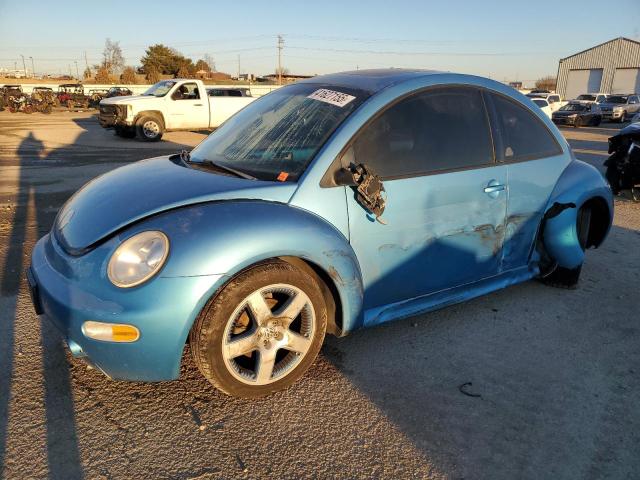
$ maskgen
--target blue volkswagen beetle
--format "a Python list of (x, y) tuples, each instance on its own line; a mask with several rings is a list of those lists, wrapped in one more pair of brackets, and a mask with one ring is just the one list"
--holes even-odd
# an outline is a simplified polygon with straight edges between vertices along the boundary
[(139, 161), (106, 174), (86, 184), (61, 208), (51, 232), (38, 242), (27, 274), (37, 312), (46, 314), (62, 332), (73, 354), (87, 359), (112, 379), (158, 381), (178, 378), (184, 345), (189, 341), (196, 364), (207, 379), (225, 393), (245, 397), (261, 396), (288, 387), (309, 368), (319, 351), (326, 333), (343, 336), (354, 330), (440, 308), (537, 277), (552, 285), (571, 287), (577, 284), (586, 248), (600, 246), (610, 229), (613, 213), (611, 190), (597, 169), (576, 159), (556, 127), (531, 101), (505, 85), (480, 77), (427, 71), (373, 70), (320, 76), (278, 89), (245, 107), (191, 152)]

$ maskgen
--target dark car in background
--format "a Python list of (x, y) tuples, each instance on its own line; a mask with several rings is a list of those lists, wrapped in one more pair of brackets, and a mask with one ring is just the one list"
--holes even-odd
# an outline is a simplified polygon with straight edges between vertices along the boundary
[(552, 121), (558, 125), (571, 125), (575, 127), (586, 126), (598, 126), (602, 120), (602, 114), (597, 103), (588, 103), (570, 102), (562, 107), (557, 111), (552, 114)]
[(603, 119), (623, 123), (640, 111), (640, 96), (636, 94), (611, 94), (613, 95), (608, 95), (604, 101), (599, 104), (602, 111), (602, 115)]

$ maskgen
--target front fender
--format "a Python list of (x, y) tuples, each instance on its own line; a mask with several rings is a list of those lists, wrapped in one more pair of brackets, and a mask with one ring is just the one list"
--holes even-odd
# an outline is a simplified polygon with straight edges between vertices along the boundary
[(570, 269), (578, 267), (584, 261), (584, 252), (579, 242), (577, 228), (577, 214), (582, 205), (592, 199), (601, 199), (608, 209), (609, 220), (608, 233), (613, 217), (613, 198), (611, 190), (605, 179), (595, 167), (574, 159), (562, 173), (550, 197), (545, 213), (542, 238), (545, 249), (551, 258), (556, 261), (559, 266)]
[(290, 256), (301, 258), (323, 269), (333, 281), (338, 293), (342, 309), (342, 329), (343, 334), (360, 326), (363, 294), (362, 278), (357, 258), (347, 239), (333, 226), (321, 218), (305, 210), (285, 204), (265, 201), (242, 200), (238, 201), (220, 201), (186, 207), (166, 212), (147, 219), (127, 230), (127, 236), (143, 230), (157, 229), (167, 233), (171, 245), (169, 258), (160, 275), (165, 278), (200, 276), (204, 283), (208, 277), (213, 280), (201, 290), (202, 294), (185, 329), (185, 338), (195, 318), (211, 296), (237, 273), (258, 262), (275, 257)]

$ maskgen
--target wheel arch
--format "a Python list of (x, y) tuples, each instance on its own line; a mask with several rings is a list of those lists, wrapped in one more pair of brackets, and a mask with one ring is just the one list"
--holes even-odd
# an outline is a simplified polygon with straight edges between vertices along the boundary
[(613, 217), (613, 200), (611, 190), (602, 175), (594, 167), (578, 160), (574, 160), (567, 167), (561, 175), (551, 196), (544, 213), (540, 229), (542, 246), (544, 250), (558, 266), (565, 268), (572, 269), (582, 264), (584, 257), (584, 251), (580, 244), (577, 228), (577, 218), (579, 210), (586, 207), (591, 209), (592, 218), (587, 239), (586, 247), (598, 247), (605, 239), (610, 229)]
[(145, 116), (149, 115), (158, 117), (161, 120), (163, 129), (166, 129), (166, 121), (162, 112), (163, 111), (157, 110), (144, 110), (139, 112), (135, 115), (133, 124), (136, 125), (138, 124), (139, 120)]

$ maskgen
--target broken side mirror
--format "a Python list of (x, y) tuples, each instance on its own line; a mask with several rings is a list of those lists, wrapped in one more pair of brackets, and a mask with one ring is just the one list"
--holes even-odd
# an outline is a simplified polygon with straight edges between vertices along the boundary
[(340, 168), (334, 172), (333, 177), (334, 182), (336, 186), (351, 186), (349, 187), (358, 186), (354, 178), (351, 170), (347, 168)]

